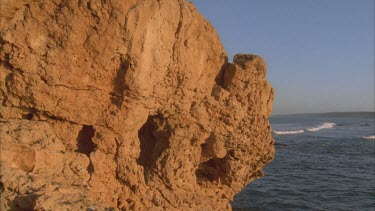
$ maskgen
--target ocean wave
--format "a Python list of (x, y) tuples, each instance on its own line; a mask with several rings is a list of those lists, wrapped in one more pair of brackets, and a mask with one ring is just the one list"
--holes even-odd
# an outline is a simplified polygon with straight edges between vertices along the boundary
[(375, 139), (375, 135), (371, 135), (373, 136), (362, 136), (362, 138), (367, 139)]
[(323, 124), (316, 127), (310, 128), (306, 130), (311, 131), (313, 132), (318, 131), (322, 129), (328, 129), (333, 127), (337, 124), (333, 123), (326, 122), (324, 123)]
[(304, 133), (304, 130), (290, 130), (286, 131), (274, 131), (272, 132), (279, 135), (292, 134), (297, 134)]

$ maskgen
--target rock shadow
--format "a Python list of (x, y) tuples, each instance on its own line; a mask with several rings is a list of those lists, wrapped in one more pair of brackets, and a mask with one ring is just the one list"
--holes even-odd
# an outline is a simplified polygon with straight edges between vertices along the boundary
[(113, 89), (111, 93), (111, 103), (117, 107), (119, 108), (121, 107), (124, 100), (124, 92), (126, 88), (125, 77), (129, 68), (130, 64), (129, 61), (125, 60), (121, 62), (116, 74), (116, 75), (113, 81)]

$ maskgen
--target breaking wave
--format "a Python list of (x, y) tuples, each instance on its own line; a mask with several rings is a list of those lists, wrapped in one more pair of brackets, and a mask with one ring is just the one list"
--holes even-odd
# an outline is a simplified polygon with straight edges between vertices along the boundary
[[(333, 123), (326, 122), (318, 126), (311, 128), (296, 130), (281, 130), (273, 131), (274, 134), (282, 135), (293, 134), (299, 134), (303, 133), (307, 130), (308, 131), (315, 132), (324, 129), (328, 129), (333, 127), (337, 125), (334, 123)], [(370, 136), (370, 140), (371, 139), (373, 136)]]
[(304, 130), (291, 130), (287, 131), (274, 131), (272, 132), (279, 135), (290, 134), (297, 134), (304, 133)]
[(373, 136), (362, 136), (362, 138), (367, 139), (375, 139), (375, 135), (371, 135)]
[(326, 129), (334, 127), (336, 124), (334, 123), (330, 123), (327, 122), (323, 123), (323, 124), (316, 127), (310, 128), (306, 130), (311, 131), (313, 132), (318, 131), (322, 129)]

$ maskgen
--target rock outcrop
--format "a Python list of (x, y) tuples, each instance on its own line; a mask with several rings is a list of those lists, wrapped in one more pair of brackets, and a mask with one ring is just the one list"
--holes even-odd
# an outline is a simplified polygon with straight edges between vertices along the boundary
[(269, 83), (265, 80), (266, 68), (264, 61), (259, 56), (238, 54), (230, 64), (215, 29), (199, 14), (191, 3), (183, 0), (41, 0), (31, 1), (1, 0), (0, 71), (1, 203), (1, 210), (19, 210), (23, 209), (46, 210), (229, 210), (232, 197), (251, 181), (262, 175), (262, 167), (273, 159), (274, 149), (268, 118), (271, 112), (274, 92)]

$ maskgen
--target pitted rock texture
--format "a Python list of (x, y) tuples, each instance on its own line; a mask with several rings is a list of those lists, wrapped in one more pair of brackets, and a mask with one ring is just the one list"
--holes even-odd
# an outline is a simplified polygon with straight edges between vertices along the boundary
[(274, 91), (265, 79), (266, 71), (265, 63), (259, 56), (238, 54), (234, 57), (233, 64), (228, 62), (226, 54), (215, 30), (196, 10), (192, 4), (183, 0), (111, 0), (107, 1), (91, 0), (39, 0), (33, 1), (1, 0), (0, 68), (1, 204), (1, 210), (18, 210), (22, 209), (51, 210), (231, 210), (230, 202), (235, 194), (251, 181), (263, 175), (262, 168), (274, 158), (274, 148), (268, 118), (271, 112)]

